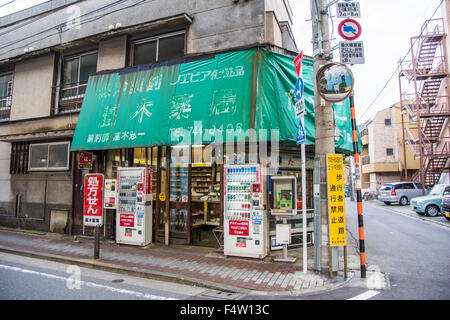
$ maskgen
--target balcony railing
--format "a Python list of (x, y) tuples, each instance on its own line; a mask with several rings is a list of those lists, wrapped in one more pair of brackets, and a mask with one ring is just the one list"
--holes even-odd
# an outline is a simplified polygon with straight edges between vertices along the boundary
[(55, 86), (53, 89), (55, 94), (58, 98), (58, 102), (55, 106), (55, 114), (67, 113), (80, 111), (86, 90), (87, 85), (87, 81), (83, 82), (67, 84), (63, 84), (59, 86)]
[(0, 97), (0, 122), (9, 121), (10, 117), (10, 113), (12, 100), (12, 96), (8, 95), (10, 96)]

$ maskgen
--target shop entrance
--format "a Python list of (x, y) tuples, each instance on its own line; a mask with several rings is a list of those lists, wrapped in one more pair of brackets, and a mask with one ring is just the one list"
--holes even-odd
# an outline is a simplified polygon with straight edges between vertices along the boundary
[[(174, 146), (174, 147), (161, 147), (162, 160), (161, 164), (161, 175), (158, 179), (158, 195), (158, 207), (156, 212), (156, 241), (165, 243), (167, 232), (170, 244), (186, 244), (213, 247), (219, 247), (218, 241), (212, 230), (221, 225), (222, 204), (221, 199), (222, 189), (221, 182), (222, 166), (211, 162), (211, 157), (204, 157), (207, 153), (204, 146)], [(164, 215), (168, 207), (167, 221)], [(168, 158), (165, 158), (167, 148)]]

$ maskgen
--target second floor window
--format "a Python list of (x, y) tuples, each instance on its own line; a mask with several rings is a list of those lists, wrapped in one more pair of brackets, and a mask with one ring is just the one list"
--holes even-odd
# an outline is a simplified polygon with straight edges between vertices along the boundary
[(13, 74), (11, 71), (10, 73), (0, 74), (0, 121), (8, 121), (10, 118), (10, 113), (12, 101), (13, 78)]
[(132, 65), (138, 65), (165, 61), (182, 57), (184, 56), (185, 42), (185, 33), (183, 32), (164, 36), (148, 38), (132, 42), (131, 47), (132, 55), (131, 53), (132, 61)]
[[(63, 63), (60, 93), (60, 112), (78, 110), (81, 106), (82, 99), (85, 93), (89, 76), (91, 74), (95, 73), (97, 68), (97, 52), (91, 52), (65, 58)], [(71, 102), (69, 107), (64, 104), (69, 102)]]

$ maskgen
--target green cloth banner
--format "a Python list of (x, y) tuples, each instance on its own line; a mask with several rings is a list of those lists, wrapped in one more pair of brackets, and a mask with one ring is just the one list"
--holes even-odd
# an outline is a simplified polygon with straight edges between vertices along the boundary
[[(124, 69), (109, 73), (95, 75), (90, 77), (71, 147), (71, 151), (145, 147), (161, 145), (218, 143), (249, 140), (249, 136), (260, 141), (275, 139), (277, 134), (281, 142), (295, 145), (298, 124), (294, 112), (295, 99), (294, 88), (297, 78), (292, 57), (275, 53), (262, 48), (252, 49), (219, 54), (188, 62), (171, 65), (142, 66)], [(312, 60), (303, 59), (303, 77), (305, 85), (305, 100), (306, 104), (305, 129), (308, 144), (314, 144), (314, 89)], [(353, 153), (349, 103), (335, 105), (335, 118), (340, 140), (336, 142), (336, 152)]]

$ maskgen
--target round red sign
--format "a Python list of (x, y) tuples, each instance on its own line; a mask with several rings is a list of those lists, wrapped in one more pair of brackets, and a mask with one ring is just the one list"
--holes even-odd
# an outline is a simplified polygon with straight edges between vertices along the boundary
[(352, 19), (345, 19), (339, 24), (338, 29), (339, 35), (346, 40), (356, 40), (361, 34), (362, 30), (361, 26), (356, 20)]

